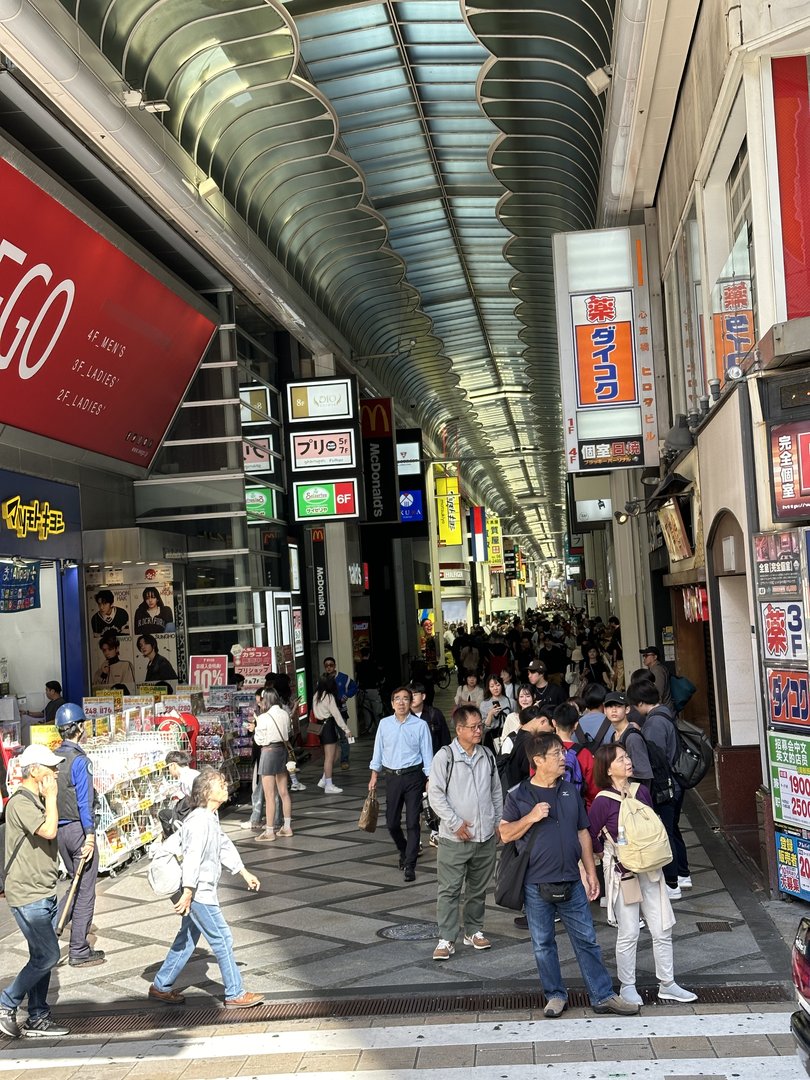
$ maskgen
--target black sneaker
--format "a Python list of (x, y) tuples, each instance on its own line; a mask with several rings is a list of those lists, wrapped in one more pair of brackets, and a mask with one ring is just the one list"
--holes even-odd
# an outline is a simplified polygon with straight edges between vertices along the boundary
[(404, 870), (405, 868), (405, 860), (404, 855), (400, 855), (398, 865), (400, 870)]
[(407, 865), (404, 869), (404, 881), (409, 882), (415, 881), (415, 869)]
[(91, 950), (87, 956), (77, 958), (69, 957), (69, 965), (75, 967), (83, 967), (98, 966), (106, 962), (106, 957), (103, 950)]
[(19, 1038), (21, 1035), (21, 1030), (16, 1021), (16, 1012), (11, 1010), (0, 1009), (0, 1033), (9, 1038)]
[(56, 1023), (49, 1017), (44, 1017), (37, 1020), (28, 1019), (22, 1027), (22, 1034), (27, 1037), (59, 1038), (70, 1034), (70, 1030)]

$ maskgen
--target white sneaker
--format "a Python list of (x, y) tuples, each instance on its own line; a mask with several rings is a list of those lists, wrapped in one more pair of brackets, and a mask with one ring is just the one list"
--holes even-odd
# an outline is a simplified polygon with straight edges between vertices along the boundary
[(668, 897), (672, 900), (682, 898), (682, 893), (680, 887), (670, 887), (669, 885), (665, 885)]
[(678, 885), (681, 889), (686, 888), (692, 888), (693, 884), (691, 876), (687, 875), (688, 876), (678, 876)]
[(607, 897), (603, 895), (600, 898), (599, 902), (600, 908), (607, 908), (608, 904)]
[(240, 822), (239, 827), (241, 830), (250, 831), (261, 831), (263, 827), (260, 822), (254, 822), (250, 820)]
[(327, 782), (323, 788), (324, 794), (339, 794), (343, 792), (343, 789), (337, 786), (330, 782)]
[(326, 787), (327, 782), (325, 778), (325, 777), (322, 776), (319, 781), (318, 780), (317, 786), (322, 789)]
[(662, 985), (659, 986), (658, 994), (659, 1000), (675, 1001), (681, 1003), (690, 1003), (697, 1000), (697, 995), (691, 992), (675, 983), (666, 986)]
[(302, 784), (299, 782), (291, 785), (291, 790), (295, 792), (302, 791), (306, 790), (306, 785)]
[(636, 988), (634, 985), (622, 985), (620, 993), (620, 997), (627, 1002), (639, 1006), (643, 1006), (643, 1001)]

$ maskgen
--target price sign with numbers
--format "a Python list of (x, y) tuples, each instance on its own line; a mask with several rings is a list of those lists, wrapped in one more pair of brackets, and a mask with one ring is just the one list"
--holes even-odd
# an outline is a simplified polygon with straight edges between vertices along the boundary
[(777, 831), (775, 835), (778, 878), (780, 891), (794, 895), (810, 902), (810, 841)]

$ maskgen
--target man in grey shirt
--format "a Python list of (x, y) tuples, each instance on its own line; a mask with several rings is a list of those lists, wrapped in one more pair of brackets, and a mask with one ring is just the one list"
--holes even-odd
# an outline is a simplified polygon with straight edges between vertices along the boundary
[(660, 659), (660, 652), (656, 646), (648, 646), (641, 651), (642, 664), (650, 671), (659, 694), (659, 703), (672, 709), (673, 703), (670, 686), (670, 673)]
[(450, 745), (441, 748), (434, 757), (430, 769), (428, 795), (430, 804), (440, 820), (437, 860), (439, 942), (433, 954), (433, 960), (448, 960), (455, 950), (454, 944), (460, 925), (461, 893), (465, 892), (463, 919), (464, 927), (464, 944), (479, 950), (490, 949), (491, 943), (483, 933), (486, 890), (493, 874), (503, 803), (501, 784), (492, 753), (480, 745), (483, 733), (481, 713), (474, 705), (457, 707), (453, 717), (457, 735)]

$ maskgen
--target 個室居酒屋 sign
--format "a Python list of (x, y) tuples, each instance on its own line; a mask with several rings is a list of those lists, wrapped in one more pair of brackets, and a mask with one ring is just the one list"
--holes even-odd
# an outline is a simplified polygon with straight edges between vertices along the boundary
[(0, 208), (0, 422), (143, 468), (148, 467), (214, 332), (216, 323), (184, 300), (7, 161), (0, 159), (0, 185), (4, 194)]

